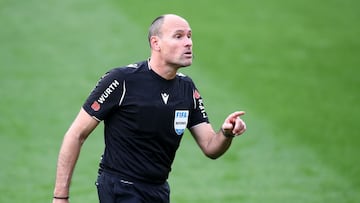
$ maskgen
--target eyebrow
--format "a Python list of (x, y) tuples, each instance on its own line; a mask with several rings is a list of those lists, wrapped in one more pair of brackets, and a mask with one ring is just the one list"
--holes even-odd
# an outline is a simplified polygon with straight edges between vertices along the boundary
[(188, 32), (192, 33), (192, 30), (177, 30), (173, 33), (181, 33), (179, 32), (184, 33)]

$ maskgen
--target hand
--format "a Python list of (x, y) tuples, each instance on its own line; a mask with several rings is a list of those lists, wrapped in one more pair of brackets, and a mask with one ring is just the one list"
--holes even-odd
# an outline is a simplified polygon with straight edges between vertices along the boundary
[(236, 136), (238, 136), (242, 134), (246, 131), (246, 125), (244, 121), (239, 117), (245, 114), (245, 112), (243, 111), (238, 111), (229, 115), (225, 120), (222, 126), (222, 130), (223, 129), (225, 133), (232, 134)]

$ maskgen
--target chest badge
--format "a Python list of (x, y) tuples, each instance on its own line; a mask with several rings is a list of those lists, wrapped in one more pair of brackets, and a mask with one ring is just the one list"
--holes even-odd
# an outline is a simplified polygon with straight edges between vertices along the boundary
[(189, 111), (187, 110), (176, 110), (175, 113), (174, 124), (174, 128), (177, 135), (182, 135), (184, 132), (187, 126), (189, 114)]

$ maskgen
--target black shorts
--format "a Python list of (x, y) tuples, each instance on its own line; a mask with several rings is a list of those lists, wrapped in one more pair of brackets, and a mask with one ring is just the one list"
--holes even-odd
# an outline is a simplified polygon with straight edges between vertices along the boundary
[(163, 184), (151, 184), (135, 182), (123, 179), (117, 176), (107, 172), (103, 171), (98, 177), (96, 184), (100, 203), (170, 203), (170, 189), (168, 183), (166, 182)]

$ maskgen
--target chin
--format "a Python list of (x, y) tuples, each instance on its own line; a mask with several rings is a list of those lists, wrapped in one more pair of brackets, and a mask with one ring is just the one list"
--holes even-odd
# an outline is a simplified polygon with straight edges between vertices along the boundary
[(172, 66), (180, 68), (185, 67), (191, 66), (192, 64), (192, 59), (185, 59), (187, 60), (182, 60), (175, 63), (169, 63), (173, 65)]
[(188, 67), (192, 65), (192, 63), (184, 63), (183, 65), (182, 63), (180, 67)]
[(183, 62), (183, 67), (186, 67), (192, 65), (192, 59), (188, 60), (187, 60)]

